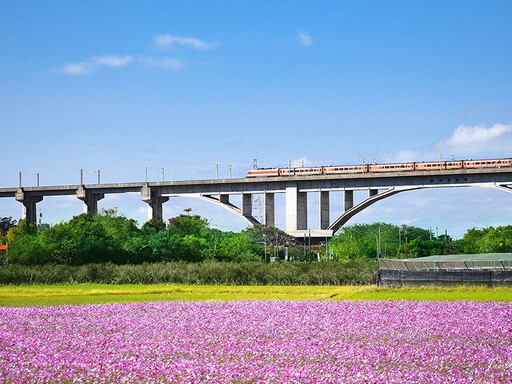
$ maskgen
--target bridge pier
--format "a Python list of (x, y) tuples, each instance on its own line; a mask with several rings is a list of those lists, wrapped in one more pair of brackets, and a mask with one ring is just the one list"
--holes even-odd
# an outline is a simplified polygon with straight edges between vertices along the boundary
[(95, 216), (98, 212), (98, 201), (104, 198), (104, 194), (100, 193), (92, 193), (81, 186), (76, 192), (77, 198), (83, 201), (83, 213), (89, 213)]
[(265, 203), (264, 220), (264, 224), (267, 226), (275, 226), (275, 204), (274, 193), (265, 193), (264, 197)]
[(326, 229), (329, 227), (330, 221), (330, 208), (329, 195), (329, 191), (320, 191), (320, 200), (319, 198), (320, 204), (320, 208), (319, 206), (320, 212), (320, 229)]
[(352, 208), (354, 204), (353, 194), (353, 190), (345, 190), (344, 193), (344, 211), (346, 211)]
[(44, 199), (42, 196), (34, 196), (27, 193), (22, 190), (24, 189), (18, 189), (15, 195), (15, 199), (23, 204), (22, 215), (22, 219), (26, 219), (30, 224), (36, 224), (37, 220), (37, 213), (36, 204)]
[(242, 193), (241, 207), (241, 211), (242, 215), (248, 217), (252, 217), (252, 195), (250, 194)]
[(297, 185), (288, 185), (286, 188), (286, 232), (293, 233), (302, 230), (307, 230), (307, 192), (299, 192)]
[(156, 219), (157, 220), (163, 220), (163, 204), (170, 199), (166, 196), (161, 196), (156, 190), (151, 188), (147, 185), (144, 185), (141, 191), (141, 200), (148, 204), (148, 220)]

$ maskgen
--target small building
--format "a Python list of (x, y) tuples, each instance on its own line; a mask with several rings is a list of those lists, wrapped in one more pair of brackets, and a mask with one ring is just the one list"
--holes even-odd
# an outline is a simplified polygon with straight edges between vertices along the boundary
[(454, 286), (459, 285), (512, 286), (512, 253), (496, 253), (492, 254), (443, 255), (432, 256), (410, 259), (379, 259), (379, 276), (378, 281), (380, 286), (389, 287), (416, 286)]

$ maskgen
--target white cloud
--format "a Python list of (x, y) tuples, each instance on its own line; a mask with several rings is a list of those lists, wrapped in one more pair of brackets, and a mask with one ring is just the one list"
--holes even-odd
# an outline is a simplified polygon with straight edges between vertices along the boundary
[(182, 70), (186, 68), (186, 66), (181, 60), (172, 58), (157, 59), (153, 58), (149, 58), (139, 58), (138, 61), (142, 64), (141, 69), (147, 69), (154, 68), (161, 69), (172, 72), (176, 72)]
[(112, 67), (118, 67), (123, 66), (129, 64), (133, 61), (133, 57), (130, 55), (119, 56), (117, 55), (112, 55), (108, 56), (92, 56), (91, 61), (95, 63), (103, 66)]
[(178, 37), (168, 34), (164, 35), (158, 35), (153, 38), (153, 44), (154, 48), (161, 50), (165, 50), (174, 48), (176, 46), (188, 46), (195, 49), (202, 50), (210, 49), (215, 47), (219, 44), (215, 42), (211, 43), (208, 43), (193, 37)]
[(185, 66), (182, 61), (181, 61), (177, 59), (168, 58), (163, 60), (162, 59), (160, 67), (164, 69), (172, 72), (176, 72), (185, 68)]
[(449, 139), (445, 141), (446, 145), (454, 147), (479, 146), (483, 144), (487, 144), (501, 137), (512, 130), (512, 126), (510, 125), (496, 124), (489, 128), (482, 126), (466, 126), (462, 125), (457, 128)]
[(510, 149), (512, 145), (512, 125), (499, 124), (495, 124), (489, 128), (482, 125), (472, 126), (466, 126), (462, 125), (456, 128), (453, 133), (448, 139), (440, 141), (435, 148), (438, 152), (450, 155), (454, 155), (459, 158), (486, 157), (495, 157), (510, 156)]
[(117, 55), (111, 55), (107, 56), (93, 56), (86, 60), (80, 63), (74, 63), (68, 64), (60, 68), (58, 72), (68, 75), (75, 76), (87, 75), (100, 67), (104, 67), (115, 68), (127, 65), (133, 61), (133, 57), (130, 55), (119, 56)]
[(302, 44), (305, 46), (309, 46), (313, 45), (313, 41), (312, 37), (308, 34), (303, 32), (301, 32), (299, 36)]
[(86, 63), (72, 63), (64, 66), (60, 68), (59, 72), (60, 72), (67, 75), (76, 76), (81, 76), (90, 73), (90, 66)]
[(418, 151), (408, 150), (404, 150), (384, 155), (382, 159), (386, 162), (424, 161), (439, 159), (439, 155), (443, 153), (443, 159), (450, 159), (452, 155), (459, 159), (479, 158), (492, 157), (497, 158), (510, 156), (510, 149), (512, 146), (512, 125), (500, 124), (494, 124), (493, 126), (487, 127), (482, 125), (470, 126), (461, 125), (454, 130), (450, 136), (446, 139), (441, 140), (431, 146)]

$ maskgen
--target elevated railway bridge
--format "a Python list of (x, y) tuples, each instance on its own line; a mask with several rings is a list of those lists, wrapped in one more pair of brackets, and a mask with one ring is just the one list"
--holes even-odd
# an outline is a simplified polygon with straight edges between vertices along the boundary
[[(218, 205), (241, 217), (251, 226), (259, 222), (253, 215), (253, 194), (263, 194), (263, 225), (275, 226), (275, 194), (285, 193), (286, 233), (300, 238), (307, 236), (324, 238), (331, 236), (354, 216), (378, 201), (402, 192), (431, 188), (460, 187), (483, 187), (500, 189), (505, 192), (512, 192), (512, 168), (501, 168), (442, 170), (331, 175), (287, 176), (175, 181), (93, 184), (0, 188), (0, 198), (14, 198), (22, 204), (22, 218), (34, 223), (36, 222), (36, 204), (48, 196), (74, 195), (84, 203), (84, 212), (97, 213), (97, 203), (107, 194), (140, 193), (141, 200), (148, 204), (148, 218), (162, 219), (162, 205), (172, 197), (196, 197)], [(309, 231), (308, 218), (308, 193), (319, 193), (319, 229)], [(343, 192), (344, 208), (340, 217), (330, 218), (330, 192)], [(354, 204), (354, 191), (367, 191), (367, 197), (358, 204)], [(234, 195), (241, 196), (241, 204), (236, 205), (231, 201)]]

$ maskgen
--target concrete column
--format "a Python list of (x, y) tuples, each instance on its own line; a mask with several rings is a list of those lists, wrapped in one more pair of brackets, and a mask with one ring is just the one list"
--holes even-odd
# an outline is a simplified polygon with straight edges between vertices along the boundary
[(32, 196), (23, 191), (23, 189), (19, 189), (16, 193), (15, 197), (17, 201), (21, 202), (23, 204), (22, 213), (22, 219), (26, 219), (30, 224), (36, 224), (37, 220), (37, 215), (36, 204), (44, 199), (42, 196)]
[(83, 201), (83, 213), (89, 213), (94, 215), (98, 213), (98, 201), (104, 198), (104, 194), (100, 193), (92, 193), (86, 190), (81, 186), (76, 193), (77, 198)]
[(268, 226), (275, 226), (275, 212), (274, 193), (265, 193), (264, 197), (265, 203), (264, 220), (264, 224)]
[(374, 196), (378, 194), (378, 190), (376, 189), (369, 189), (369, 197), (370, 197)]
[(345, 212), (353, 207), (354, 203), (353, 198), (353, 190), (345, 190), (344, 193), (344, 210)]
[(320, 212), (320, 229), (326, 229), (329, 227), (330, 221), (330, 210), (329, 191), (321, 191), (320, 194), (320, 208), (319, 206)]
[(160, 195), (158, 190), (151, 188), (147, 185), (144, 185), (141, 191), (141, 199), (148, 204), (148, 220), (154, 219), (159, 220), (163, 220), (163, 203), (169, 200), (169, 197), (163, 196)]
[(307, 193), (305, 192), (298, 192), (297, 195), (297, 229), (300, 230), (304, 230), (308, 229), (307, 214), (308, 216), (307, 209)]
[(220, 202), (225, 204), (229, 204), (230, 200), (229, 202), (229, 195), (227, 194), (220, 194), (219, 196), (219, 200)]
[(151, 201), (147, 202), (148, 204), (148, 220), (154, 219), (159, 220), (163, 220), (163, 203), (164, 203), (169, 200), (169, 197), (160, 196), (156, 196), (151, 199)]
[(242, 195), (241, 208), (242, 215), (251, 217), (252, 215), (252, 195), (250, 194), (243, 193)]
[(296, 185), (291, 185), (286, 187), (286, 232), (290, 233), (299, 230), (307, 230), (307, 192), (299, 192)]

